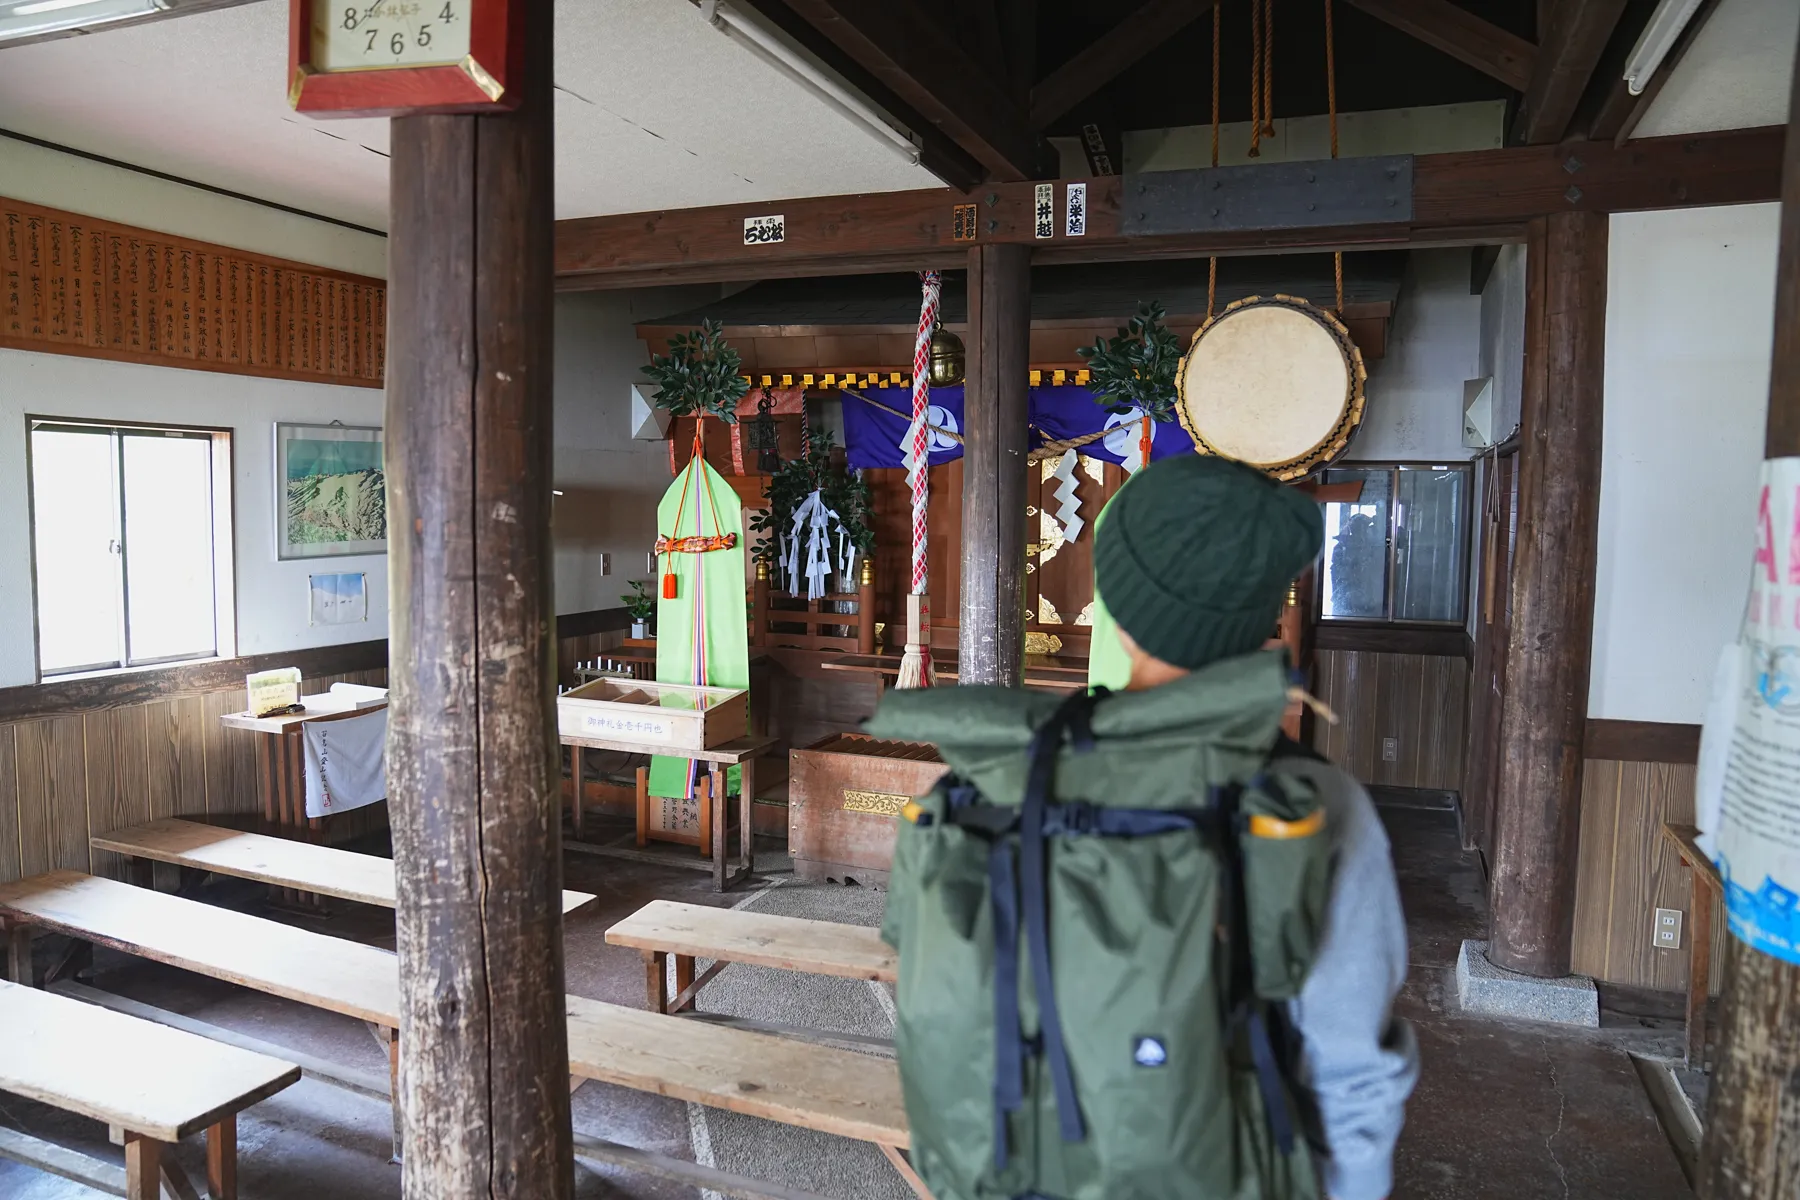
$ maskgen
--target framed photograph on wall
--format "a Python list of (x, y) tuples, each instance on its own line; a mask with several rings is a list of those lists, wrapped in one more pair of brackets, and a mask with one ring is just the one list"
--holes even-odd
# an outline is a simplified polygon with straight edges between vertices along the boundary
[(382, 429), (338, 424), (316, 425), (280, 422), (275, 427), (276, 542), (279, 560), (386, 553), (387, 547), (387, 518)]

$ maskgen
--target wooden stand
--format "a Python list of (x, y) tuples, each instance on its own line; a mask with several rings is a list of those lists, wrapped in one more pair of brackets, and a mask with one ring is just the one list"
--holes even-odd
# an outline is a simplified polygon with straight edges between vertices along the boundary
[[(703, 854), (710, 853), (715, 891), (723, 891), (749, 878), (753, 870), (752, 807), (755, 785), (755, 760), (766, 755), (777, 741), (769, 737), (745, 737), (708, 749), (676, 749), (668, 746), (562, 734), (561, 743), (573, 747), (578, 761), (584, 749), (600, 749), (647, 756), (664, 755), (706, 763), (711, 766), (701, 781), (699, 833), (691, 839), (685, 835), (673, 835), (649, 830), (648, 767), (639, 767), (637, 777), (636, 820), (636, 845), (643, 848), (651, 837), (699, 846)], [(739, 851), (737, 864), (728, 866), (727, 823), (723, 807), (714, 805), (714, 798), (726, 796), (726, 768), (735, 765), (742, 771), (739, 804)], [(606, 854), (609, 847), (583, 846), (585, 850)]]
[(789, 850), (798, 877), (817, 880), (853, 880), (885, 887), (892, 862), (897, 816), (908, 801), (927, 792), (947, 768), (932, 746), (876, 739), (862, 734), (835, 735), (790, 755)]

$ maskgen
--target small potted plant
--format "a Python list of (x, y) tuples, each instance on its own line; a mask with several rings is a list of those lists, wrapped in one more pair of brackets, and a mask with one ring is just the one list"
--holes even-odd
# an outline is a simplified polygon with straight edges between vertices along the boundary
[(637, 580), (629, 582), (633, 592), (620, 596), (631, 618), (631, 638), (644, 639), (648, 637), (649, 622), (656, 612), (657, 600), (648, 590), (648, 581)]

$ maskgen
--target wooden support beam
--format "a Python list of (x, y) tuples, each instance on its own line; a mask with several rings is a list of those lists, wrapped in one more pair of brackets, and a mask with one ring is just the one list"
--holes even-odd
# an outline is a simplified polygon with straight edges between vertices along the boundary
[(1538, 57), (1538, 46), (1480, 18), (1450, 0), (1348, 0), (1354, 7), (1521, 92), (1529, 87)]
[[(1770, 201), (1779, 197), (1782, 126), (1763, 129), (1633, 141), (1624, 148), (1598, 142), (1416, 156), (1411, 222), (1343, 229), (1223, 232), (1126, 238), (1119, 233), (1126, 181), (1119, 177), (1088, 179), (1088, 232), (1081, 238), (1035, 239), (1032, 183), (990, 183), (970, 194), (943, 189), (826, 197), (586, 218), (557, 223), (557, 286), (569, 289), (962, 267), (970, 243), (954, 240), (953, 209), (974, 204), (978, 243), (1029, 244), (1036, 265), (1263, 252), (1274, 249), (1400, 246), (1517, 239), (1528, 219), (1557, 213), (1622, 211)], [(783, 212), (786, 238), (781, 244), (744, 245), (744, 218)]]
[(1627, 0), (1563, 0), (1555, 9), (1548, 36), (1541, 36), (1537, 61), (1514, 126), (1514, 140), (1530, 145), (1551, 144), (1563, 139), (1577, 106), (1626, 7)]
[(1029, 121), (1032, 128), (1041, 131), (1213, 7), (1216, 0), (1150, 0), (1130, 12), (1103, 35), (1031, 88)]
[(1012, 96), (1010, 82), (997, 78), (971, 56), (962, 38), (945, 29), (913, 0), (785, 0), (786, 6), (809, 23), (989, 171), (996, 180), (1024, 180), (1037, 176), (1041, 145)]
[(1608, 218), (1583, 212), (1534, 220), (1527, 251), (1525, 381), (1522, 407), (1518, 533), (1512, 569), (1512, 604), (1499, 754), (1500, 772), (1491, 891), (1490, 961), (1507, 969), (1543, 978), (1570, 973), (1584, 739), (1587, 710), (1598, 533), (1607, 265)]
[[(1731, 936), (1725, 949), (1725, 979), (1718, 1048), (1708, 1106), (1697, 1189), (1702, 1200), (1757, 1200), (1800, 1193), (1800, 967), (1750, 948)], [(1764, 457), (1800, 456), (1800, 77), (1791, 91), (1775, 296), (1775, 331)]]
[(394, 840), (403, 1053), (398, 1066), (407, 1198), (523, 1196), (568, 1200), (573, 1190), (563, 952), (550, 523), (552, 327), (552, 8), (550, 0), (514, 0), (526, 4), (522, 101), (507, 114), (408, 116), (392, 121), (389, 360), (386, 420), (393, 587), (388, 772)]
[(1026, 437), (1031, 249), (1022, 244), (974, 247), (968, 254), (969, 335), (964, 420), (965, 453), (963, 466), (961, 604), (959, 619), (959, 684), (1021, 685), (1023, 677), (1027, 441)]

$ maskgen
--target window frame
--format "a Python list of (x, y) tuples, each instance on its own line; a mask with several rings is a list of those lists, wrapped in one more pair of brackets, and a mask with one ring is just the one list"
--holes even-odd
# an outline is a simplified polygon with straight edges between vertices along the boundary
[[(25, 413), (26, 510), (32, 613), (32, 653), (34, 677), (41, 683), (81, 677), (148, 670), (175, 664), (230, 658), (236, 656), (235, 518), (233, 428), (186, 423), (77, 418)], [(129, 635), (130, 599), (127, 575), (129, 548), (126, 532), (123, 452), (125, 436), (173, 435), (209, 441), (214, 633), (211, 651), (132, 661)], [(33, 434), (41, 430), (110, 435), (112, 472), (109, 483), (113, 490), (119, 549), (115, 555), (114, 583), (119, 599), (119, 660), (62, 668), (46, 672), (42, 663)]]
[[(1473, 459), (1402, 459), (1394, 460), (1338, 461), (1321, 468), (1318, 477), (1322, 485), (1326, 473), (1336, 471), (1386, 471), (1390, 477), (1384, 568), (1384, 617), (1331, 617), (1324, 614), (1324, 569), (1313, 570), (1312, 599), (1316, 625), (1342, 629), (1466, 630), (1469, 615), (1471, 534), (1469, 510), (1474, 500), (1475, 474)], [(1395, 547), (1399, 515), (1399, 474), (1404, 470), (1459, 471), (1465, 476), (1464, 499), (1465, 518), (1460, 533), (1463, 569), (1458, 578), (1458, 618), (1434, 620), (1393, 616), (1396, 575)]]

